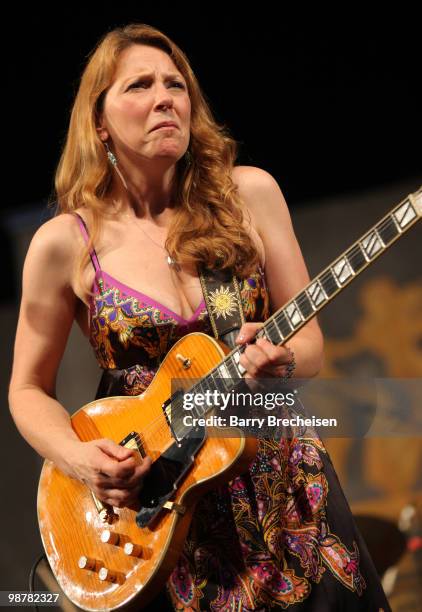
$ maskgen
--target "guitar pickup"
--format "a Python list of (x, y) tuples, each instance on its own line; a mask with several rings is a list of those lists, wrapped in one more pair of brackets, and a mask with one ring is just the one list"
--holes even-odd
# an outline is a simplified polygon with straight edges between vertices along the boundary
[(133, 431), (122, 440), (119, 444), (124, 447), (133, 450), (138, 451), (143, 459), (146, 455), (145, 450), (140, 436), (137, 432)]

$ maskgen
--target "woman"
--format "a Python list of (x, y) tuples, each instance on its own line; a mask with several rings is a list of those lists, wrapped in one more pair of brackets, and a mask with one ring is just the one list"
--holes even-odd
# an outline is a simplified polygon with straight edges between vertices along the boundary
[[(236, 144), (214, 120), (183, 52), (162, 33), (146, 25), (131, 25), (108, 33), (93, 53), (84, 72), (72, 112), (68, 136), (56, 177), (58, 214), (39, 229), (31, 242), (24, 268), (22, 298), (10, 392), (11, 411), (21, 433), (42, 456), (51, 459), (66, 474), (87, 484), (101, 500), (118, 507), (134, 503), (151, 460), (135, 461), (132, 452), (107, 439), (81, 442), (72, 430), (68, 414), (55, 397), (55, 378), (74, 318), (90, 341), (103, 372), (97, 397), (140, 394), (151, 381), (164, 355), (182, 335), (199, 330), (212, 334), (198, 275), (198, 266), (230, 267), (239, 278), (245, 322), (236, 341), (248, 343), (264, 320), (307, 283), (308, 276), (281, 191), (269, 173), (253, 167), (235, 167)], [(367, 552), (354, 524), (322, 443), (317, 439), (260, 441), (258, 454), (248, 473), (206, 495), (200, 500), (183, 552), (160, 597), (151, 604), (151, 609), (202, 610), (264, 610), (276, 607), (298, 610), (385, 610), (389, 609)], [(284, 347), (274, 346), (264, 339), (248, 344), (240, 360), (248, 379), (291, 375), (304, 378), (316, 376), (322, 361), (322, 336), (315, 318)]]

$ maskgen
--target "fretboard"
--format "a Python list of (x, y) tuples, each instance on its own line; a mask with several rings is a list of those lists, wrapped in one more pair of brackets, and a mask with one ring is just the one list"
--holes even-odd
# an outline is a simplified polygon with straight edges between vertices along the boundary
[[(287, 342), (293, 336), (351, 282), (421, 218), (422, 214), (422, 186), (418, 191), (408, 196), (396, 206), (358, 240), (320, 273), (303, 289), (270, 317), (256, 334), (255, 338), (266, 337), (272, 344), (281, 345)], [(241, 354), (246, 349), (243, 345), (234, 349), (224, 358), (222, 362), (192, 387), (191, 391), (201, 393), (216, 389), (224, 393), (233, 390), (237, 381), (246, 371), (239, 362)], [(208, 411), (207, 407), (197, 408), (196, 413), (200, 415)]]

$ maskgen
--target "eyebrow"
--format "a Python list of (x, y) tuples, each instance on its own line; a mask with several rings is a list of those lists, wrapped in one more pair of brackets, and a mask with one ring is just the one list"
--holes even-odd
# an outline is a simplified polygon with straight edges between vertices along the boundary
[[(140, 71), (140, 72), (134, 74), (123, 81), (122, 84), (124, 86), (131, 80), (134, 78), (146, 77), (144, 76), (150, 77), (154, 75), (154, 73), (144, 71)], [(167, 80), (171, 79), (176, 78), (180, 79), (184, 81), (183, 77), (180, 73), (176, 73), (172, 72), (174, 73), (165, 73), (164, 75), (164, 79)]]

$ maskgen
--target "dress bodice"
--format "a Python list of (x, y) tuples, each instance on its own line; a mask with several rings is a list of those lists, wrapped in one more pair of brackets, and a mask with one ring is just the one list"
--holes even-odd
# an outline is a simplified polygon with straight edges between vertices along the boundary
[[(100, 367), (116, 377), (119, 371), (119, 378), (124, 377), (124, 385), (119, 394), (137, 395), (143, 392), (152, 380), (163, 358), (175, 343), (186, 334), (199, 331), (213, 336), (205, 301), (203, 298), (191, 318), (185, 319), (160, 303), (126, 285), (102, 270), (96, 253), (93, 248), (90, 253), (95, 272), (89, 306), (90, 316), (90, 341)], [(247, 278), (238, 281), (245, 320), (254, 322), (265, 321), (269, 316), (269, 296), (265, 281), (264, 271), (260, 267)], [(82, 219), (78, 214), (78, 220), (85, 239), (88, 240), (88, 231)]]

